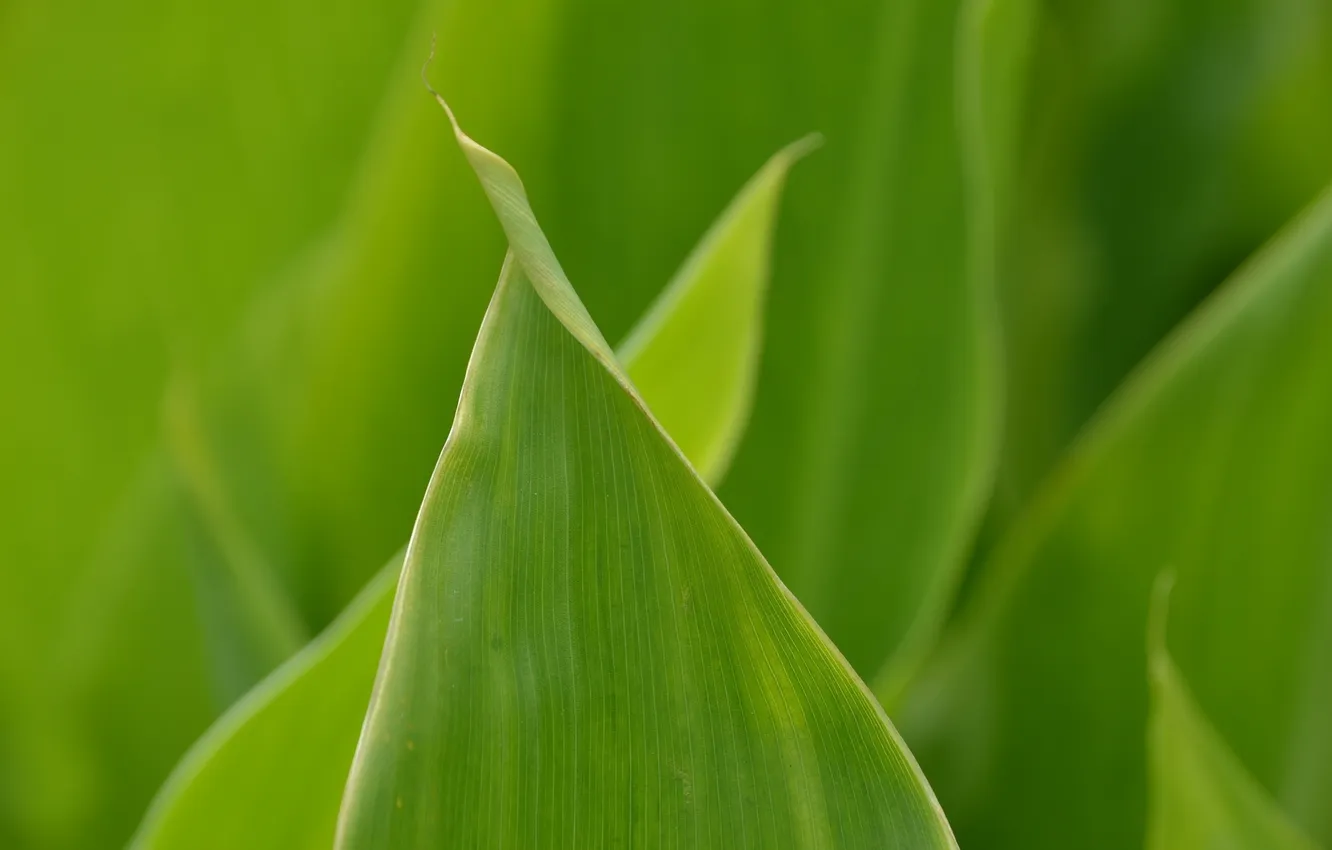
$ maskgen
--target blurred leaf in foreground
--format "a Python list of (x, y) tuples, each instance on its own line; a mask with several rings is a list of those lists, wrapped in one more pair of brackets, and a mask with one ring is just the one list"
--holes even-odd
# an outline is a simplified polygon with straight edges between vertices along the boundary
[(998, 848), (1123, 847), (1140, 844), (1145, 833), (1147, 675), (1141, 646), (1152, 579), (1168, 567), (1180, 576), (1171, 616), (1172, 650), (1203, 708), (1251, 774), (1314, 840), (1332, 840), (1332, 561), (1328, 533), (1332, 508), (1332, 221), (1332, 192), (1292, 223), (1172, 336), (1103, 410), (992, 557), (954, 639), (918, 684), (899, 720), (926, 765), (960, 838)]
[(776, 579), (751, 543), (653, 420), (565, 278), (509, 165), (456, 130), (460, 144), (481, 179), (509, 239), (510, 252), (473, 354), (455, 423), (426, 496), (406, 557), (381, 667), (340, 815), (339, 847), (520, 842), (527, 846), (618, 846), (645, 841), (660, 846), (880, 847), (890, 841), (921, 847), (953, 847), (951, 835), (919, 772), (869, 693)]
[(1151, 713), (1149, 725), (1150, 798), (1147, 850), (1314, 850), (1314, 845), (1294, 828), (1262, 787), (1252, 778), (1203, 715), (1168, 652), (1165, 639), (1166, 607), (1171, 578), (1158, 579), (1149, 622), (1149, 663), (1151, 679)]
[[(324, 848), (332, 841), (337, 811), (370, 694), (401, 565), (399, 557), (313, 645), (297, 655), (224, 716), (183, 760), (145, 818), (134, 845), (141, 848)], [(663, 363), (662, 351), (679, 352), (683, 341), (695, 341), (684, 354), (681, 373), (703, 380), (703, 390), (685, 396), (677, 375), (654, 369), (631, 372), (636, 387), (654, 412), (666, 408), (689, 419), (696, 446), (707, 454), (705, 481), (713, 483), (725, 473), (726, 454), (715, 450), (737, 439), (748, 415), (749, 390), (759, 363), (761, 307), (772, 231), (786, 172), (804, 145), (800, 142), (775, 155), (740, 193), (709, 232), (654, 307), (631, 334), (636, 362)]]

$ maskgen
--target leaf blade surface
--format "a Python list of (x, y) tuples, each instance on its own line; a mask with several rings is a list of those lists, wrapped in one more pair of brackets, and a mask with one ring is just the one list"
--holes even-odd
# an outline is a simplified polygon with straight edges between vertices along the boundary
[[(140, 848), (220, 848), (242, 844), (250, 848), (323, 847), (331, 840), (343, 785), (316, 784), (317, 793), (305, 787), (304, 775), (346, 777), (371, 690), (378, 653), (366, 654), (365, 647), (382, 645), (401, 561), (386, 568), (395, 579), (377, 578), (312, 647), (299, 654), (223, 717), (181, 762), (144, 819), (134, 845)], [(752, 335), (757, 343), (768, 241), (786, 170), (799, 152), (799, 143), (776, 155), (742, 191), (696, 249), (673, 285), (702, 302), (690, 310), (672, 309), (666, 295), (630, 334), (639, 357), (658, 358), (715, 321), (697, 308), (722, 306), (726, 320), (740, 323), (736, 337)], [(701, 360), (714, 359), (738, 379), (688, 400), (700, 434), (712, 434), (700, 445), (715, 446), (744, 426), (750, 399), (743, 392), (757, 366), (758, 352), (747, 346), (716, 346), (720, 337), (704, 334), (693, 350)], [(663, 388), (661, 371), (635, 374), (634, 386), (656, 411)], [(724, 457), (714, 455), (701, 472), (711, 484), (725, 471)], [(307, 712), (318, 704), (319, 723), (311, 723)]]
[(429, 490), (409, 547), (375, 691), (339, 818), (339, 847), (410, 846), (442, 840), (523, 845), (788, 846), (952, 846), (951, 834), (913, 762), (868, 692), (773, 575), (755, 548), (653, 420), (561, 272), (512, 168), (456, 130), (510, 238), (511, 253), (478, 341), (454, 427)]

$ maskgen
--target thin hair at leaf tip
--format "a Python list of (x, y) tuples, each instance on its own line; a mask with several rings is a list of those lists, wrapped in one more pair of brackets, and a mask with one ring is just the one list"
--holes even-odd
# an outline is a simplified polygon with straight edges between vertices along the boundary
[(431, 84), (428, 77), (428, 71), (435, 58), (436, 50), (437, 34), (432, 31), (429, 51), (428, 55), (422, 66), (420, 74), (421, 80), (426, 89), (436, 100), (446, 113), (455, 131), (460, 131), (458, 122), (451, 108), (441, 94)]

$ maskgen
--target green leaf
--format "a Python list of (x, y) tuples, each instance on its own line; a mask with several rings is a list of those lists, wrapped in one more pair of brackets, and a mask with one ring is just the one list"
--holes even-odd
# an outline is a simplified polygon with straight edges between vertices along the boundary
[(281, 848), (321, 850), (333, 842), (338, 807), (382, 647), (402, 558), (397, 556), (330, 627), (231, 708), (188, 753), (159, 794), (130, 846), (137, 848)]
[[(147, 565), (91, 555), (149, 453), (158, 452), (163, 386), (180, 367), (200, 376), (204, 423), (233, 513), (294, 602), (309, 634), (327, 625), (406, 537), (450, 421), (476, 326), (491, 294), (502, 235), (482, 205), (461, 203), (479, 192), (464, 161), (437, 155), (445, 130), (415, 76), (430, 31), (443, 39), (439, 76), (472, 123), (521, 165), (582, 296), (611, 338), (621, 339), (717, 211), (765, 155), (814, 128), (826, 132), (828, 147), (800, 169), (789, 189), (801, 199), (783, 216), (765, 319), (765, 350), (753, 417), (724, 498), (778, 567), (790, 576), (807, 453), (825, 451), (807, 429), (828, 379), (818, 352), (843, 340), (824, 307), (843, 286), (843, 210), (874, 181), (872, 122), (881, 113), (878, 47), (919, 2), (780, 0), (756, 16), (743, 2), (695, 0), (656, 6), (605, 0), (394, 0), (315, 14), (312, 0), (201, 2), (163, 19), (157, 0), (128, 0), (111, 11), (88, 1), (13, 0), (7, 45), (0, 160), (0, 260), (3, 366), (19, 417), (0, 417), (7, 474), (24, 483), (7, 502), (6, 557), (23, 568), (0, 573), (1, 787), (21, 794), (0, 807), (0, 845), (80, 847), (123, 840), (173, 763), (240, 685), (273, 659), (260, 651), (222, 677), (207, 666), (234, 657), (218, 625), (235, 618), (195, 612), (202, 588), (177, 552)], [(858, 345), (924, 364), (952, 356), (954, 342), (874, 293), (898, 280), (891, 257), (872, 274), (875, 325)], [(922, 479), (897, 473), (859, 476), (845, 504), (877, 523), (888, 491), (910, 507), (942, 476), (927, 469)], [(936, 103), (901, 113), (928, 153), (951, 130), (952, 90), (945, 70), (927, 90)], [(134, 653), (94, 652), (74, 666), (92, 680), (48, 690), (49, 671), (72, 667), (32, 647), (56, 642), (83, 647), (134, 646)], [(68, 91), (98, 92), (80, 116), (106, 131), (94, 148), (68, 129)], [(943, 419), (926, 397), (896, 396), (928, 426)], [(955, 21), (947, 9), (931, 17), (931, 43), (945, 42)], [(898, 432), (891, 411), (846, 432)], [(858, 212), (871, 241), (898, 226)], [(238, 35), (192, 51), (202, 29)], [(181, 548), (157, 518), (158, 550)], [(217, 398), (214, 366), (236, 385)], [(951, 469), (958, 457), (945, 447), (931, 457)], [(54, 767), (56, 750), (73, 752), (69, 769)], [(252, 301), (262, 302), (233, 335), (238, 316)], [(173, 701), (162, 682), (182, 683)]]
[[(332, 11), (316, 0), (209, 2), (168, 9), (156, 0), (127, 0), (114, 8), (87, 1), (5, 0), (0, 6), (0, 264), (0, 382), (6, 392), (0, 420), (0, 707), (0, 847), (81, 849), (122, 845), (168, 770), (217, 713), (195, 605), (199, 588), (186, 568), (173, 505), (178, 483), (165, 468), (158, 434), (163, 385), (178, 365), (201, 366), (252, 300), (307, 241), (323, 230), (344, 192), (417, 0), (347, 4)], [(73, 131), (67, 98), (85, 92), (77, 120), (98, 131)]]
[(27, 844), (78, 847), (117, 844), (133, 829), (134, 819), (184, 749), (204, 731), (216, 711), (217, 681), (210, 676), (208, 636), (192, 603), (200, 588), (188, 568), (187, 519), (182, 515), (183, 487), (169, 461), (159, 452), (149, 458), (124, 495), (71, 602), (62, 639), (42, 658), (54, 696), (34, 725), (6, 720), (4, 732), (23, 745), (7, 750), (0, 763), (16, 773), (6, 789), (16, 793), (17, 847)]
[(164, 438), (180, 488), (177, 508), (183, 535), (190, 543), (181, 560), (189, 565), (200, 588), (198, 598), (199, 617), (211, 639), (212, 656), (210, 666), (223, 706), (231, 704), (276, 666), (299, 650), (310, 639), (302, 620), (261, 546), (257, 543), (237, 513), (203, 423), (195, 383), (179, 376), (167, 393), (164, 409)]
[(1086, 0), (1074, 4), (1044, 3), (1032, 54), (1029, 93), (1019, 146), (1018, 185), (1001, 251), (998, 287), (1003, 308), (1007, 388), (1004, 456), (997, 488), (996, 523), (1013, 519), (1085, 423), (1137, 363), (1248, 256), (1332, 180), (1332, 119), (1301, 104), (1332, 99), (1332, 18), (1326, 6), (1297, 0), (1157, 3), (1152, 0)]
[(1332, 568), (1327, 531), (1332, 509), (1332, 286), (1332, 196), (1331, 192), (1294, 222), (1172, 336), (1101, 413), (992, 557), (957, 633), (898, 717), (937, 787), (960, 837), (996, 847), (1126, 847), (1142, 842), (1145, 826), (1146, 671), (1141, 646), (1152, 580), (1167, 567), (1180, 576), (1172, 613), (1172, 650), (1205, 711), (1251, 774), (1316, 841), (1332, 839), (1332, 663)]
[(819, 141), (815, 136), (792, 144), (775, 155), (741, 191), (617, 351), (625, 370), (642, 394), (656, 417), (701, 476), (715, 487), (725, 475), (748, 420), (760, 361), (762, 312), (779, 197), (790, 166)]
[[(137, 833), (135, 848), (326, 847), (332, 839), (338, 806), (366, 708), (396, 586), (400, 559), (389, 566), (314, 644), (290, 660), (232, 709), (192, 748), (158, 796)], [(799, 143), (775, 155), (736, 198), (697, 247), (663, 297), (631, 334), (640, 360), (661, 360), (660, 350), (674, 350), (692, 334), (698, 340), (690, 353), (698, 372), (710, 361), (733, 379), (715, 382), (691, 398), (667, 397), (667, 404), (694, 423), (704, 449), (734, 439), (747, 418), (748, 388), (758, 364), (758, 325), (770, 236), (786, 171), (801, 151)], [(635, 386), (655, 412), (664, 393), (676, 388), (671, 375), (652, 370), (636, 375)], [(712, 475), (724, 475), (724, 456), (713, 454)], [(734, 335), (714, 333), (725, 323), (738, 326)], [(311, 783), (309, 777), (336, 778), (336, 782)], [(722, 312), (721, 320), (706, 314), (709, 309)], [(746, 346), (730, 343), (747, 336)]]
[(441, 842), (565, 846), (650, 842), (659, 846), (951, 846), (951, 836), (922, 778), (876, 703), (777, 580), (752, 544), (655, 423), (569, 285), (509, 165), (462, 134), (455, 130), (509, 238), (511, 251), (478, 339), (454, 426), (429, 489), (407, 553), (383, 659), (340, 816), (339, 847), (416, 846)]
[[(160, 55), (159, 45), (196, 43), (194, 35), (164, 38), (160, 12), (134, 0), (114, 22), (124, 28), (112, 47), (155, 87), (131, 87), (96, 64), (112, 48), (93, 40), (70, 56), (67, 38), (41, 60), (87, 78), (54, 89), (99, 90), (96, 115), (127, 148), (74, 146), (59, 111), (50, 168), (2, 157), (5, 179), (17, 163), (20, 227), (0, 226), (0, 241), (34, 228), (51, 231), (3, 252), (23, 273), (3, 278), (23, 309), (0, 309), (7, 365), (34, 370), (19, 383), (27, 414), (0, 424), (32, 470), (7, 466), (34, 484), (2, 541), (27, 568), (0, 574), (0, 678), (0, 846), (55, 848), (122, 845), (174, 764), (226, 706), (291, 649), (279, 590), (289, 595), (308, 634), (325, 627), (405, 539), (450, 420), (471, 341), (493, 283), (493, 255), (504, 243), (490, 215), (452, 216), (459, 185), (478, 194), (470, 168), (438, 157), (438, 143), (449, 138), (416, 76), (420, 53), (433, 26), (448, 32), (447, 71), (490, 129), (507, 140), (540, 115), (540, 87), (463, 75), (481, 56), (523, 79), (542, 80), (552, 3), (522, 2), (524, 27), (512, 27), (514, 4), (440, 2), (364, 5), (318, 19), (338, 33), (301, 28), (298, 51), (288, 44), (306, 1), (193, 7), (169, 25), (255, 28), (245, 39), (231, 39), (183, 75)], [(199, 378), (197, 419), (224, 510), (205, 513), (176, 442), (158, 436), (163, 390), (173, 372)], [(215, 80), (234, 83), (213, 98), (245, 109), (202, 109), (198, 128), (181, 125), (178, 103), (211, 97)], [(122, 215), (116, 205), (160, 192), (165, 208), (146, 218)], [(323, 49), (295, 75), (259, 70)], [(23, 146), (50, 143), (19, 111)], [(212, 343), (233, 321), (244, 299), (249, 309), (215, 357)], [(164, 80), (170, 106), (140, 105)], [(319, 90), (338, 94), (312, 98), (309, 75), (324, 75), (335, 72)], [(74, 198), (51, 190), (65, 182), (93, 187)], [(235, 123), (268, 140), (237, 142)], [(423, 7), (407, 47), (409, 5)], [(52, 34), (87, 25), (81, 18), (50, 25)], [(141, 313), (165, 322), (141, 333)], [(135, 353), (157, 345), (164, 363)], [(410, 59), (402, 73), (390, 73), (403, 50)], [(126, 256), (105, 260), (103, 241)], [(10, 678), (10, 655), (23, 663)], [(246, 571), (258, 581), (230, 581)]]
[(1292, 826), (1263, 787), (1252, 778), (1204, 716), (1170, 656), (1165, 641), (1165, 607), (1171, 581), (1162, 578), (1158, 583), (1151, 610), (1149, 656), (1151, 676), (1151, 714), (1149, 722), (1150, 801), (1147, 850), (1314, 850), (1314, 845)]
[(772, 315), (773, 361), (783, 366), (779, 383), (760, 389), (755, 426), (721, 495), (755, 536), (784, 580), (861, 674), (874, 680), (887, 702), (934, 640), (950, 605), (988, 494), (997, 457), (1000, 395), (993, 285), (994, 198), (1008, 154), (998, 146), (1016, 106), (1005, 54), (987, 53), (982, 74), (971, 43), (997, 3), (896, 1), (881, 3), (865, 26), (869, 57), (854, 84), (859, 100), (828, 129), (827, 157), (837, 162), (819, 201), (820, 226), (808, 224), (795, 237), (812, 242), (784, 273), (812, 283), (793, 287)]
[[(755, 159), (786, 140), (817, 129), (827, 144), (791, 177), (791, 205), (783, 214), (765, 320), (765, 347), (752, 420), (719, 495), (779, 573), (864, 677), (892, 662), (899, 677), (931, 643), (947, 609), (991, 480), (997, 419), (991, 311), (974, 294), (989, 287), (972, 269), (971, 210), (959, 125), (957, 37), (970, 2), (903, 0), (778, 0), (756, 12), (745, 0), (693, 0), (651, 7), (608, 0), (580, 0), (562, 9), (570, 43), (552, 92), (553, 149), (543, 157), (512, 158), (539, 199), (548, 234), (589, 309), (613, 339), (656, 294), (655, 286)], [(625, 210), (652, 226), (620, 233)]]

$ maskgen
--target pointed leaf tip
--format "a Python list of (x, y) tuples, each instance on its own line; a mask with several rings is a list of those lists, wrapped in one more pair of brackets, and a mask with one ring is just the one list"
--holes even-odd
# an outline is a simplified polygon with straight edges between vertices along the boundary
[(921, 773), (882, 711), (653, 418), (564, 276), (511, 166), (456, 131), (509, 239), (511, 252), (468, 368), (459, 414), (428, 489), (407, 554), (379, 674), (340, 813), (337, 847), (420, 846), (437, 842), (566, 846), (649, 844), (662, 847), (783, 846), (808, 848), (904, 846), (954, 848), (956, 844)]

